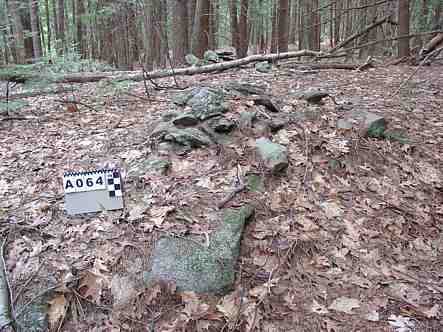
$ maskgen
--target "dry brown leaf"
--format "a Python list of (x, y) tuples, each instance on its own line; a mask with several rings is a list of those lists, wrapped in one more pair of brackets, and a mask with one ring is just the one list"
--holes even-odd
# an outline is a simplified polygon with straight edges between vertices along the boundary
[(53, 299), (48, 302), (49, 303), (48, 316), (48, 320), (50, 325), (53, 329), (57, 327), (61, 319), (63, 319), (66, 313), (68, 303), (64, 295), (65, 294), (59, 294)]
[(223, 297), (221, 301), (216, 307), (227, 319), (228, 321), (232, 321), (237, 318), (240, 309), (239, 306), (240, 300), (238, 297), (238, 292), (231, 292), (231, 293)]
[(207, 312), (209, 308), (208, 304), (202, 302), (200, 298), (193, 292), (184, 292), (180, 294), (184, 303), (185, 307), (182, 311), (191, 319), (195, 319), (201, 317), (203, 317)]
[(168, 213), (174, 211), (176, 207), (172, 206), (164, 206), (160, 207), (155, 207), (151, 208), (150, 212), (151, 216), (150, 220), (154, 223), (155, 226), (160, 227), (163, 223)]

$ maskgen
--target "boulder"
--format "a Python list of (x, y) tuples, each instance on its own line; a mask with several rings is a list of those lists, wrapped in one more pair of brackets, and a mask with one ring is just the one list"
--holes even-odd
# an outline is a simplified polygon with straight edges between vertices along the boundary
[(254, 99), (254, 104), (257, 105), (261, 105), (265, 107), (271, 112), (278, 113), (276, 112), (281, 112), (281, 109), (277, 102), (276, 102), (271, 98), (267, 96), (261, 96)]
[(174, 103), (180, 106), (189, 106), (191, 110), (189, 114), (202, 121), (222, 114), (228, 111), (229, 107), (224, 101), (224, 91), (221, 89), (203, 87), (194, 88), (173, 98)]
[(170, 168), (172, 164), (169, 160), (165, 159), (155, 158), (148, 158), (150, 159), (136, 161), (131, 163), (128, 168), (128, 177), (141, 177), (149, 173), (165, 175)]
[(256, 140), (256, 145), (258, 152), (266, 167), (274, 174), (280, 173), (288, 167), (288, 162), (287, 149), (282, 145), (274, 143), (267, 138), (262, 137)]
[(268, 73), (272, 71), (272, 64), (267, 61), (263, 61), (255, 64), (255, 67), (256, 71), (263, 73)]
[(366, 111), (351, 111), (346, 113), (343, 118), (338, 120), (336, 125), (338, 129), (344, 130), (348, 130), (355, 129), (359, 130), (362, 136), (374, 138), (384, 138), (387, 125), (387, 121), (384, 117), (374, 113)]
[(214, 131), (218, 133), (228, 133), (235, 129), (236, 125), (235, 122), (224, 117), (217, 117), (210, 119), (208, 122), (208, 127), (212, 129)]
[(173, 119), (172, 122), (174, 125), (184, 127), (188, 127), (197, 125), (199, 122), (199, 120), (192, 114), (187, 113), (178, 116)]
[(265, 95), (266, 91), (265, 87), (260, 85), (247, 83), (237, 82), (231, 82), (226, 85), (227, 90), (233, 90), (238, 92), (244, 95)]
[(177, 143), (184, 146), (188, 146), (193, 148), (197, 148), (211, 145), (212, 141), (205, 133), (197, 128), (187, 128), (179, 129), (181, 128), (176, 128), (168, 131), (168, 133), (164, 136), (164, 140)]
[(178, 291), (191, 291), (197, 293), (224, 295), (232, 289), (235, 279), (235, 268), (240, 251), (240, 244), (243, 230), (247, 220), (253, 215), (254, 208), (248, 205), (238, 209), (225, 209), (222, 223), (209, 238), (209, 246), (201, 245), (196, 239), (186, 238), (162, 237), (156, 244), (151, 256), (149, 271), (145, 273), (144, 278), (148, 285), (154, 282), (161, 281), (174, 282)]

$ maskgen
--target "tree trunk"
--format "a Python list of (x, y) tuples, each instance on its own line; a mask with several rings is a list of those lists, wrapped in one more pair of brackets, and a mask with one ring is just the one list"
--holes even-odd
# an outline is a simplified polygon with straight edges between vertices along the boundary
[(41, 44), (40, 31), (38, 21), (39, 14), (38, 13), (38, 0), (29, 0), (30, 20), (31, 24), (32, 38), (33, 50), (34, 60), (37, 60), (42, 57), (42, 51)]
[(15, 61), (19, 64), (24, 64), (26, 61), (25, 42), (23, 26), (21, 18), (19, 11), (19, 1), (15, 0), (9, 0), (9, 12), (11, 13), (13, 20), (13, 29), (15, 41), (15, 46), (16, 50), (15, 51), (16, 57)]
[(173, 9), (173, 27), (172, 25), (173, 33), (172, 37), (173, 41), (173, 60), (175, 66), (180, 65), (185, 63), (185, 57), (189, 51), (188, 42), (188, 28), (189, 24), (188, 19), (188, 9), (186, 0), (174, 0)]
[[(409, 21), (410, 17), (409, 12), (409, 0), (399, 0), (398, 5), (398, 36), (409, 36)], [(399, 40), (398, 45), (398, 57), (408, 57), (410, 54), (409, 38), (404, 38)]]
[(57, 24), (58, 28), (57, 29), (58, 34), (57, 36), (58, 48), (61, 53), (65, 53), (64, 52), (66, 46), (65, 33), (65, 10), (64, 6), (65, 6), (64, 0), (58, 0), (57, 3), (58, 3), (57, 10), (58, 10), (57, 17)]
[(82, 58), (86, 58), (87, 56), (86, 44), (85, 41), (84, 36), (86, 29), (84, 29), (85, 8), (84, 4), (84, 0), (77, 0), (77, 8), (76, 6), (77, 13), (76, 18), (77, 16), (76, 25), (76, 36), (78, 47), (79, 53), (81, 54)]
[(240, 0), (240, 15), (238, 23), (238, 28), (239, 34), (237, 56), (240, 58), (246, 57), (248, 53), (249, 40), (248, 21), (248, 8), (249, 4), (248, 0)]
[(50, 21), (49, 2), (49, 0), (45, 0), (45, 15), (46, 21), (47, 39), (47, 50), (50, 55), (51, 49), (52, 44), (51, 46), (52, 31)]
[(278, 4), (276, 0), (274, 3), (272, 14), (272, 20), (271, 22), (272, 26), (271, 43), (270, 52), (273, 53), (277, 53), (278, 49)]
[(231, 0), (229, 1), (230, 11), (230, 20), (231, 40), (232, 46), (234, 47), (236, 51), (239, 49), (239, 31), (237, 13), (237, 1), (235, 0)]
[(289, 1), (287, 0), (279, 0), (278, 23), (278, 51), (281, 52), (287, 52), (288, 50), (288, 29), (289, 9), (288, 11)]

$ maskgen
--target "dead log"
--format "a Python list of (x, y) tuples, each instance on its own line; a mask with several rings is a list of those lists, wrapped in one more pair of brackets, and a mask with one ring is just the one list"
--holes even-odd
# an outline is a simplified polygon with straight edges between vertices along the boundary
[[(252, 55), (244, 58), (208, 65), (197, 67), (178, 68), (171, 70), (161, 70), (149, 72), (145, 74), (147, 78), (154, 79), (175, 76), (179, 76), (200, 74), (216, 72), (246, 65), (251, 63), (263, 61), (273, 61), (306, 56), (316, 57), (323, 55), (323, 53), (309, 50), (302, 50), (300, 51), (288, 52), (276, 54), (264, 54)], [(108, 79), (120, 81), (128, 80), (137, 81), (144, 81), (143, 73), (139, 72), (112, 72), (90, 73), (80, 73), (61, 75), (53, 77), (44, 76), (37, 74), (29, 74), (17, 75), (17, 73), (11, 74), (0, 72), (0, 80), (8, 81), (17, 81), (24, 82), (30, 80), (46, 80), (52, 83), (81, 83), (96, 82), (104, 79)]]
[(386, 22), (390, 22), (391, 18), (390, 15), (384, 17), (379, 20), (378, 20), (367, 26), (363, 29), (362, 30), (355, 33), (343, 41), (339, 43), (333, 48), (328, 53), (332, 53), (345, 46), (351, 42), (352, 41), (367, 33), (371, 30)]
[(419, 57), (420, 61), (424, 59), (428, 54), (432, 52), (438, 48), (443, 46), (443, 32), (439, 33), (435, 36), (427, 43), (424, 46), (420, 52)]
[[(360, 70), (362, 71), (368, 68), (369, 68), (373, 67), (372, 63), (356, 64), (331, 63), (327, 63), (323, 64), (302, 64), (303, 71), (307, 69), (312, 70), (326, 70), (331, 69), (352, 70)], [(290, 66), (294, 64), (295, 63), (285, 63), (284, 66)], [(295, 70), (299, 63), (296, 63)]]

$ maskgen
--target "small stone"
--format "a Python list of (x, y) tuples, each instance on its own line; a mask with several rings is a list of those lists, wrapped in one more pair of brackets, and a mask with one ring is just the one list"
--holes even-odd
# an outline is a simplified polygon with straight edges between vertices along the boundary
[(240, 113), (239, 124), (240, 127), (243, 128), (251, 128), (253, 123), (256, 119), (257, 117), (257, 113), (255, 112), (249, 112), (245, 111)]
[(272, 71), (272, 64), (271, 64), (267, 61), (263, 61), (255, 64), (255, 69), (259, 72), (264, 73), (268, 73)]
[(280, 106), (268, 96), (261, 96), (259, 97), (254, 99), (254, 104), (257, 105), (261, 105), (265, 107), (271, 112), (278, 113), (276, 112), (281, 112)]
[(196, 117), (191, 114), (185, 114), (178, 116), (173, 119), (172, 122), (174, 125), (179, 126), (188, 127), (197, 125), (199, 122), (199, 121)]
[(234, 90), (244, 95), (265, 95), (265, 87), (255, 84), (237, 82), (234, 82), (227, 84), (227, 88), (231, 90)]
[(208, 126), (214, 130), (215, 132), (222, 133), (227, 133), (232, 131), (236, 126), (235, 122), (228, 119), (224, 117), (218, 117), (211, 119), (208, 124)]
[(343, 130), (348, 130), (352, 129), (352, 123), (349, 122), (343, 119), (339, 119), (337, 122), (337, 128)]
[(282, 129), (288, 124), (288, 120), (283, 118), (272, 118), (269, 122), (269, 127), (273, 133), (274, 133)]
[(265, 166), (274, 174), (280, 173), (288, 167), (287, 149), (283, 146), (279, 144), (274, 143), (267, 138), (262, 137), (256, 140), (256, 146), (258, 151), (261, 158), (264, 162)]
[(185, 128), (181, 129), (177, 128), (169, 131), (165, 136), (164, 140), (173, 142), (177, 143), (181, 145), (188, 146), (193, 148), (197, 148), (205, 146), (211, 145), (212, 142), (208, 136), (200, 130), (196, 128)]
[(232, 289), (235, 281), (235, 267), (240, 251), (240, 244), (243, 230), (247, 220), (251, 217), (254, 211), (252, 206), (248, 205), (239, 209), (229, 209), (225, 210), (222, 223), (209, 238), (209, 246), (207, 247), (196, 238), (182, 238), (164, 237), (157, 241), (151, 257), (150, 270), (144, 274), (144, 281), (149, 284), (159, 281), (174, 282), (178, 291), (191, 291), (197, 293), (224, 295)]

